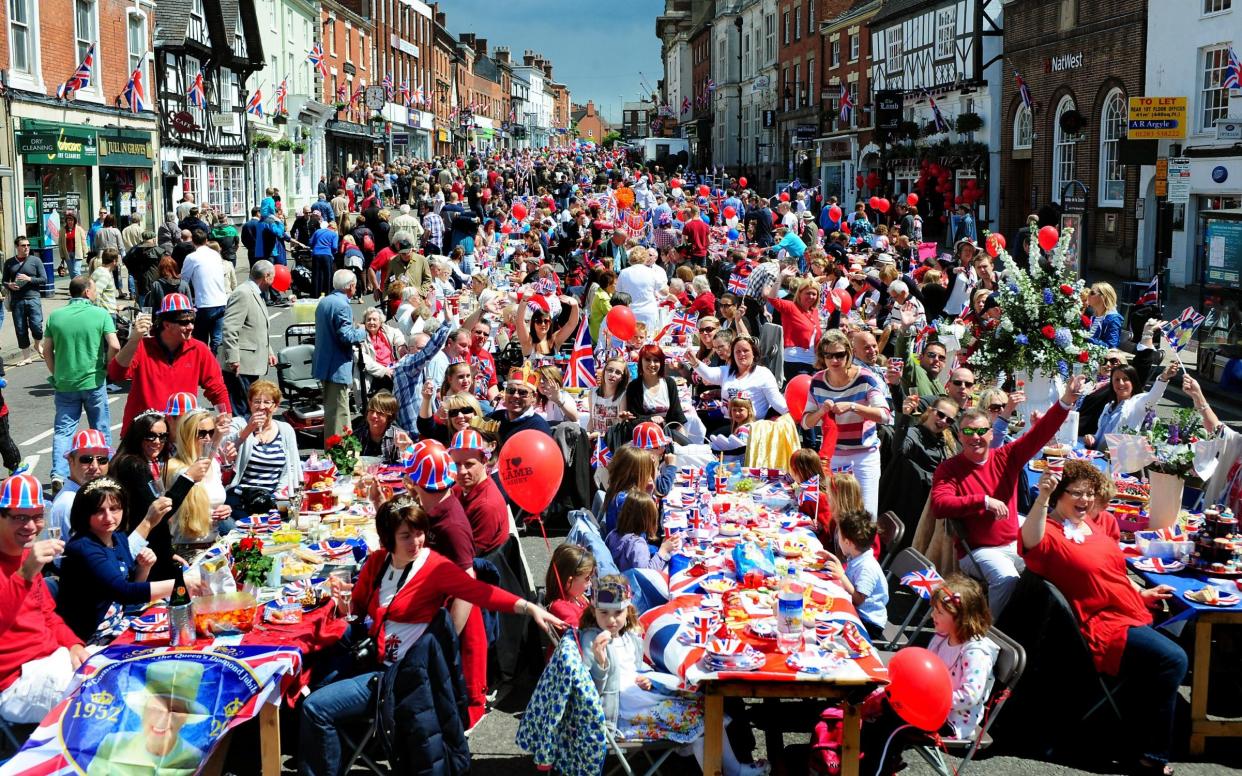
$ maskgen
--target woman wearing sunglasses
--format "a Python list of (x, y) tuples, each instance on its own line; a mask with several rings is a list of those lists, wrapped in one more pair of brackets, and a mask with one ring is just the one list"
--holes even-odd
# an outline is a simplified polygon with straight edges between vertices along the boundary
[(423, 406), (418, 419), (418, 430), (421, 439), (433, 439), (447, 445), (457, 432), (469, 428), (472, 422), (483, 418), (481, 407), (473, 395), (468, 392), (451, 394), (443, 399), (435, 412), (431, 411), (425, 393)]
[[(179, 544), (198, 543), (214, 538), (216, 524), (231, 517), (231, 508), (225, 504), (226, 496), (219, 463), (214, 454), (220, 448), (228, 427), (219, 428), (215, 414), (206, 410), (195, 410), (182, 416), (177, 428), (175, 449), (167, 463), (164, 475), (166, 485), (172, 483), (180, 473), (188, 469), (201, 459), (208, 460), (208, 469), (201, 481), (192, 488), (171, 518), (174, 541)], [(233, 527), (231, 521), (219, 528), (224, 534)]]
[(884, 467), (881, 479), (879, 511), (893, 511), (906, 525), (905, 546), (913, 539), (915, 529), (931, 489), (933, 475), (939, 464), (956, 453), (958, 448), (952, 429), (959, 412), (958, 405), (946, 396), (934, 400), (925, 412), (914, 422), (910, 415), (901, 414), (895, 422), (894, 443), (888, 464)]
[(535, 356), (553, 356), (560, 348), (576, 331), (580, 316), (580, 309), (578, 300), (570, 296), (561, 295), (559, 299), (562, 305), (568, 306), (569, 316), (564, 325), (554, 330), (552, 312), (537, 303), (532, 303), (536, 309), (530, 317), (529, 328), (518, 322), (515, 327), (524, 358)]
[(826, 417), (832, 416), (835, 422), (837, 439), (831, 465), (834, 470), (851, 466), (862, 490), (866, 510), (874, 517), (879, 514), (879, 486), (881, 471), (880, 441), (876, 429), (877, 425), (889, 423), (892, 418), (880, 379), (874, 372), (862, 368), (854, 363), (850, 343), (846, 335), (837, 328), (827, 332), (819, 342), (816, 350), (818, 371), (813, 377), (801, 427), (809, 430), (821, 425)]

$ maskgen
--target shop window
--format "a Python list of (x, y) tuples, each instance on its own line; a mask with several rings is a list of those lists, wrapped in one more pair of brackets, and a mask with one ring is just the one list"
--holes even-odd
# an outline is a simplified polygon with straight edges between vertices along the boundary
[(1065, 132), (1061, 126), (1061, 117), (1076, 109), (1072, 97), (1066, 96), (1061, 99), (1056, 112), (1053, 127), (1052, 194), (1052, 199), (1059, 203), (1062, 197), (1063, 190), (1067, 183), (1075, 179), (1076, 143), (1076, 136)]
[(1229, 89), (1223, 83), (1228, 62), (1228, 46), (1218, 46), (1204, 49), (1202, 76), (1199, 100), (1200, 132), (1206, 132), (1214, 129), (1216, 121), (1228, 117)]
[(1100, 157), (1099, 206), (1120, 207), (1123, 203), (1125, 192), (1125, 183), (1119, 154), (1120, 144), (1126, 133), (1127, 101), (1120, 89), (1113, 89), (1106, 98), (1101, 118), (1100, 145)]
[(207, 169), (208, 183), (207, 200), (212, 207), (231, 216), (244, 214), (245, 209), (243, 169), (239, 166), (227, 165), (209, 165)]

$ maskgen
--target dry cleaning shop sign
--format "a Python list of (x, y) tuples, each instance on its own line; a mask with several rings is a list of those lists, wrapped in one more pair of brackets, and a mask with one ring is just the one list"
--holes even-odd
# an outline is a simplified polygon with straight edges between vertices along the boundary
[(93, 165), (98, 163), (98, 147), (96, 134), (92, 132), (60, 129), (58, 130), (30, 130), (17, 133), (16, 144), (17, 152), (27, 158), (27, 162), (55, 164)]

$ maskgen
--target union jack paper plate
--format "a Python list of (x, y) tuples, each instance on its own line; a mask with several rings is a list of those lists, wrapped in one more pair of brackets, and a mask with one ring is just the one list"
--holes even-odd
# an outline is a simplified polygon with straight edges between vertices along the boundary
[(842, 667), (843, 659), (831, 651), (818, 648), (812, 648), (791, 654), (786, 660), (786, 665), (794, 671), (814, 675), (825, 675), (830, 674)]
[(1242, 599), (1238, 595), (1220, 592), (1214, 601), (1203, 601), (1191, 598), (1189, 594), (1197, 591), (1184, 591), (1182, 596), (1198, 604), (1220, 607), (1231, 607), (1237, 605)]
[(311, 546), (313, 549), (329, 558), (339, 558), (353, 553), (353, 546), (348, 542), (336, 540), (325, 540)]
[(1185, 566), (1184, 562), (1173, 560), (1163, 560), (1159, 558), (1151, 557), (1143, 557), (1134, 561), (1133, 565), (1137, 570), (1153, 573), (1174, 573), (1183, 570)]
[(709, 653), (716, 656), (726, 656), (739, 655), (745, 650), (747, 645), (739, 639), (714, 639), (708, 643), (706, 648)]
[(150, 609), (145, 613), (132, 619), (130, 626), (136, 633), (156, 633), (168, 630), (169, 618), (167, 608)]

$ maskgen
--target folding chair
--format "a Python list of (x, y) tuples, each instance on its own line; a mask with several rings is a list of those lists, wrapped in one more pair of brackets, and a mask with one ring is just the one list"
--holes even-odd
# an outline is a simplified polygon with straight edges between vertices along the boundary
[[(1116, 697), (1124, 684), (1124, 680), (1109, 677), (1096, 670), (1093, 665), (1090, 673), (1096, 677), (1101, 695), (1082, 717), (1080, 722), (1084, 722), (1095, 714), (1103, 706), (1107, 704), (1119, 722), (1123, 719)], [(1070, 622), (1074, 623), (1074, 632), (1083, 650), (1083, 655), (1090, 659), (1091, 652), (1081, 631), (1081, 622), (1073, 609), (1058, 588), (1049, 581), (1040, 577), (1054, 605), (1063, 609)]]
[(965, 753), (955, 771), (944, 759), (941, 749), (924, 743), (915, 749), (940, 776), (962, 776), (977, 753), (988, 749), (993, 743), (988, 731), (1025, 670), (1026, 658), (1025, 650), (1018, 643), (996, 628), (992, 628), (987, 636), (1001, 648), (993, 668), (994, 684), (986, 706), (979, 731), (973, 739), (942, 738), (938, 741), (947, 753)]
[(888, 624), (884, 627), (884, 638), (881, 645), (883, 649), (893, 651), (911, 644), (930, 616), (930, 602), (900, 584), (900, 579), (910, 572), (934, 569), (934, 564), (912, 547), (903, 550), (894, 557), (886, 575), (890, 595)]
[(0, 764), (6, 762), (18, 753), (25, 741), (38, 725), (12, 723), (0, 717)]
[(377, 763), (373, 756), (375, 747), (381, 745), (377, 736), (381, 726), (380, 709), (380, 694), (377, 689), (381, 678), (377, 675), (372, 677), (368, 685), (374, 697), (366, 729), (355, 739), (351, 734), (342, 730), (338, 731), (344, 743), (344, 750), (350, 752), (341, 773), (349, 773), (355, 764), (359, 764), (378, 776), (389, 776), (390, 772), (388, 768)]
[(881, 555), (879, 562), (882, 569), (888, 569), (896, 555), (896, 547), (900, 546), (905, 532), (905, 525), (893, 511), (886, 511), (877, 518), (877, 526), (881, 544)]

